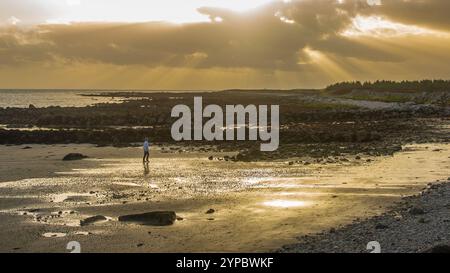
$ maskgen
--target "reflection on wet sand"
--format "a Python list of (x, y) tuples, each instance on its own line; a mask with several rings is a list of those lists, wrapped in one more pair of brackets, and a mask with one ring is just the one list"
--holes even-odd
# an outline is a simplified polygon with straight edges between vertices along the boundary
[(150, 163), (146, 162), (142, 165), (144, 165), (144, 176), (148, 176), (150, 172), (149, 165), (149, 164)]
[[(76, 238), (82, 243), (84, 251), (139, 251), (151, 252), (208, 251), (267, 251), (295, 241), (296, 236), (347, 224), (356, 218), (373, 216), (380, 213), (403, 196), (416, 193), (428, 183), (448, 177), (450, 165), (450, 145), (442, 144), (406, 146), (403, 151), (391, 157), (379, 157), (370, 162), (356, 162), (344, 165), (337, 164), (300, 166), (277, 162), (242, 163), (219, 161), (209, 161), (205, 153), (166, 154), (155, 152), (150, 166), (139, 161), (136, 157), (140, 151), (135, 148), (96, 148), (87, 145), (49, 146), (35, 146), (29, 151), (31, 157), (52, 152), (57, 155), (76, 150), (89, 155), (90, 159), (77, 162), (66, 163), (53, 159), (17, 162), (21, 149), (16, 147), (1, 147), (0, 159), (2, 164), (0, 190), (1, 214), (0, 248), (6, 252), (20, 244), (24, 249), (62, 252), (55, 240), (68, 240), (80, 233), (88, 235)], [(143, 213), (152, 211), (175, 211), (178, 218), (174, 225), (167, 227), (144, 227), (117, 222), (118, 216)], [(27, 165), (29, 178), (15, 179), (16, 175), (7, 165)], [(82, 227), (79, 222), (94, 217), (109, 220)], [(43, 167), (53, 171), (45, 175), (42, 171)], [(137, 243), (146, 243), (138, 250), (134, 247)], [(12, 225), (17, 227), (12, 231), (6, 227)], [(31, 235), (34, 244), (27, 243)], [(204, 214), (212, 209), (213, 213)]]
[(303, 207), (308, 205), (308, 203), (303, 201), (282, 200), (281, 200), (270, 200), (272, 201), (267, 201), (263, 203), (265, 206), (276, 207), (284, 208), (297, 207)]

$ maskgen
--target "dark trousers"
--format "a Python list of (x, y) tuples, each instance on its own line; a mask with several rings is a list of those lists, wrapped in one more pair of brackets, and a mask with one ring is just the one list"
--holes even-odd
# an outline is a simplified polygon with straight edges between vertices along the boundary
[(144, 155), (143, 160), (144, 162), (149, 161), (149, 152), (148, 151), (144, 151)]

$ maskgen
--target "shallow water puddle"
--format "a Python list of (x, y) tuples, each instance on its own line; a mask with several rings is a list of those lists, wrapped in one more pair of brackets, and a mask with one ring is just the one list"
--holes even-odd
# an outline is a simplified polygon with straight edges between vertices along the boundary
[(59, 238), (66, 237), (67, 235), (67, 233), (55, 233), (50, 232), (42, 234), (43, 237), (50, 238)]
[(135, 183), (129, 182), (115, 182), (112, 184), (117, 185), (123, 186), (136, 187), (141, 187), (143, 186)]
[(341, 196), (365, 196), (370, 197), (368, 196), (375, 197), (399, 197), (403, 196), (401, 194), (383, 193), (344, 193), (324, 192), (282, 192), (274, 195), (287, 196), (305, 196), (309, 197), (316, 196), (330, 196), (334, 197)]
[(310, 205), (310, 202), (301, 201), (289, 200), (273, 200), (264, 202), (263, 203), (264, 206), (275, 207), (283, 208), (298, 207), (304, 207)]
[(62, 193), (60, 194), (56, 194), (51, 196), (51, 198), (55, 203), (68, 202), (82, 202), (90, 200), (90, 198), (95, 197), (95, 195), (94, 194), (84, 193)]
[(73, 235), (86, 236), (87, 236), (91, 234), (90, 232), (78, 231), (73, 233), (75, 234)]

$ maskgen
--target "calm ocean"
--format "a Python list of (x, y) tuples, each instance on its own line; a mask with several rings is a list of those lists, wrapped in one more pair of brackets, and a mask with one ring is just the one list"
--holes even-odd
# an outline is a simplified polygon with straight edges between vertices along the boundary
[[(0, 90), (0, 108), (13, 107), (18, 107), (22, 108), (27, 107), (31, 104), (37, 107), (59, 106), (64, 107), (82, 107), (99, 103), (116, 103), (121, 102), (124, 98), (102, 97), (82, 96), (82, 94), (96, 94), (106, 92), (128, 92), (126, 91), (110, 91), (104, 90), (100, 91), (92, 90)], [(155, 91), (138, 91), (141, 92), (157, 92)]]

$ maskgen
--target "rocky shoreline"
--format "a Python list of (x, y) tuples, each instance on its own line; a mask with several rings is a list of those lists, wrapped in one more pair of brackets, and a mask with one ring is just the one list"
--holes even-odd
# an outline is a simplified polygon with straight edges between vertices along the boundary
[[(338, 162), (346, 157), (364, 155), (372, 156), (389, 155), (401, 150), (401, 146), (410, 143), (437, 142), (446, 142), (450, 140), (446, 130), (436, 130), (436, 128), (447, 128), (449, 123), (450, 108), (431, 105), (417, 105), (409, 103), (385, 103), (380, 106), (378, 102), (345, 100), (337, 96), (321, 96), (316, 92), (256, 92), (232, 91), (211, 93), (177, 93), (176, 97), (170, 93), (103, 94), (98, 96), (123, 96), (124, 101), (119, 104), (100, 104), (86, 107), (0, 108), (0, 145), (45, 144), (94, 144), (99, 146), (130, 147), (140, 144), (144, 137), (149, 137), (154, 144), (183, 146), (183, 149), (175, 152), (195, 151), (207, 146), (212, 147), (208, 150), (214, 158), (214, 151), (233, 152), (237, 155), (229, 160), (242, 162), (288, 160), (295, 164), (301, 161), (305, 161), (304, 157), (310, 157), (305, 164), (320, 160)], [(194, 96), (202, 96), (205, 104), (225, 105), (239, 103), (245, 105), (254, 104), (259, 105), (276, 104), (280, 105), (280, 148), (275, 152), (266, 153), (260, 151), (260, 142), (228, 141), (199, 141), (175, 142), (170, 135), (171, 126), (176, 119), (170, 116), (172, 107), (178, 104), (192, 105)], [(358, 103), (352, 106), (348, 103)]]
[(347, 226), (312, 235), (306, 235), (298, 238), (299, 243), (285, 246), (277, 251), (284, 253), (367, 253), (374, 250), (367, 245), (371, 242), (379, 243), (381, 253), (450, 253), (450, 177), (445, 181), (436, 181), (441, 184), (430, 183), (420, 194), (404, 198), (391, 209), (382, 215), (364, 220), (358, 220)]

